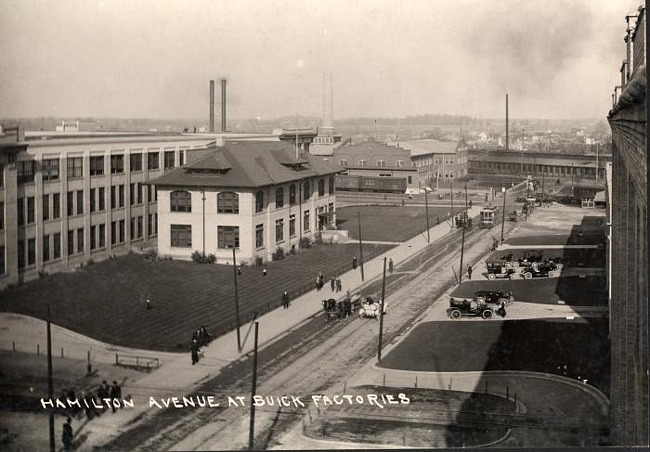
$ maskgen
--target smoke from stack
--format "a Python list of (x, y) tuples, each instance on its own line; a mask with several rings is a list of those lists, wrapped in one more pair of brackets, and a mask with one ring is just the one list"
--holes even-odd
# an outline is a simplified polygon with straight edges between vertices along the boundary
[(210, 133), (214, 133), (214, 125), (215, 113), (214, 109), (215, 91), (214, 80), (210, 80), (210, 101), (209, 99), (210, 106), (209, 127), (209, 131)]
[(226, 122), (226, 86), (227, 82), (225, 78), (221, 78), (221, 111), (222, 115), (221, 122), (221, 132), (225, 133), (227, 131)]

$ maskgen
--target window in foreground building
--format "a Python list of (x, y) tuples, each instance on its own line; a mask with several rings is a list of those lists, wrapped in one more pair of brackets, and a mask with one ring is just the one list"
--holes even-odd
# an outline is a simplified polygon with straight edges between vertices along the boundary
[(192, 247), (192, 225), (177, 225), (171, 224), (171, 247), (188, 248)]
[(191, 212), (191, 193), (187, 191), (179, 191), (181, 190), (171, 192), (170, 197), (171, 212)]
[(238, 214), (239, 212), (238, 194), (233, 192), (222, 192), (217, 195), (217, 213), (227, 213)]
[(239, 248), (239, 227), (235, 226), (218, 226), (218, 248), (222, 249), (225, 248), (233, 248), (231, 247)]

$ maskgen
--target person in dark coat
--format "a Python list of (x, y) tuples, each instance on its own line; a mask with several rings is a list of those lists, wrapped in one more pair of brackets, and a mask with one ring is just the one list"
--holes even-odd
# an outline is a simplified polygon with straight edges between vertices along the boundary
[(284, 309), (287, 309), (289, 306), (289, 295), (287, 291), (284, 291), (282, 298), (283, 304)]
[(472, 278), (472, 266), (470, 265), (467, 266), (468, 279), (471, 280)]
[(191, 349), (191, 353), (192, 365), (194, 365), (199, 362), (199, 350), (200, 348), (197, 340), (195, 338), (192, 342)]
[(336, 277), (333, 275), (330, 276), (330, 281), (331, 289), (333, 292), (335, 291)]
[(73, 450), (72, 449), (73, 429), (71, 425), (71, 419), (72, 418), (68, 417), (65, 424), (63, 425), (62, 434), (62, 441), (65, 451)]
[(389, 269), (389, 273), (391, 273), (392, 274), (394, 270), (394, 266), (392, 258), (390, 258), (388, 264)]
[[(110, 398), (112, 399), (116, 399), (120, 400), (121, 398), (121, 388), (118, 384), (117, 381), (114, 380), (112, 385), (110, 389)], [(112, 406), (112, 410), (114, 413), (116, 409), (114, 403), (110, 406)]]
[(352, 256), (352, 267), (354, 271), (356, 269), (358, 264), (357, 259), (357, 257), (356, 256)]
[(342, 282), (339, 276), (336, 280), (336, 291), (338, 292), (342, 291)]

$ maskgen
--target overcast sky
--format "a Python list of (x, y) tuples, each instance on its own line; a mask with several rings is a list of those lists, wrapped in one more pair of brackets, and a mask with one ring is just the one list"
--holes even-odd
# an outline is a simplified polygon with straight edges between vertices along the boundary
[(510, 113), (513, 118), (572, 118), (603, 117), (609, 109), (613, 87), (621, 79), (618, 71), (624, 55), (625, 15), (634, 12), (642, 0), (274, 0), (254, 1), (90, 0), (68, 1), (0, 0), (3, 12), (0, 16), (0, 117), (73, 116), (180, 118), (208, 118), (210, 78), (228, 77), (229, 118), (270, 118), (286, 115), (322, 115), (322, 71), (331, 69), (334, 79), (334, 117), (395, 117), (432, 113), (493, 117), (503, 117), (504, 93), (510, 94)]

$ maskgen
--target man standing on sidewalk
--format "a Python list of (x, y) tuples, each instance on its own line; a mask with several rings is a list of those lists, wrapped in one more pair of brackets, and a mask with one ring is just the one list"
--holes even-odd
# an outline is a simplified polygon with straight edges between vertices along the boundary
[(71, 419), (72, 418), (68, 417), (65, 424), (63, 425), (62, 434), (62, 441), (64, 446), (64, 450), (67, 451), (73, 450), (72, 449), (73, 429), (71, 425)]
[(357, 266), (357, 258), (356, 256), (352, 256), (352, 266), (353, 270), (356, 270)]
[(470, 281), (472, 278), (472, 266), (468, 264), (467, 268), (468, 278)]
[(389, 269), (389, 273), (391, 273), (392, 274), (394, 270), (394, 266), (392, 258), (390, 258), (388, 264)]
[(285, 290), (282, 297), (284, 310), (285, 308), (286, 310), (289, 306), (289, 295), (287, 291)]

